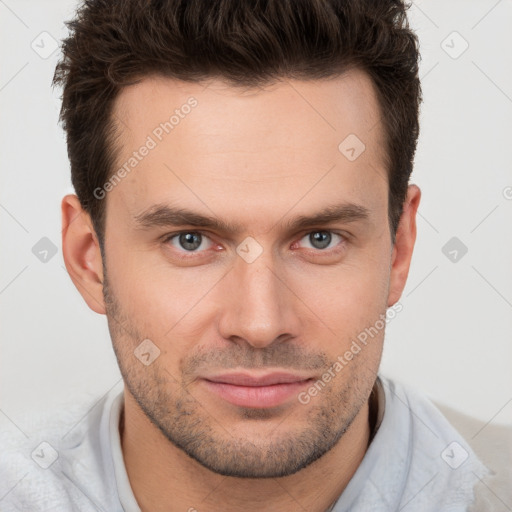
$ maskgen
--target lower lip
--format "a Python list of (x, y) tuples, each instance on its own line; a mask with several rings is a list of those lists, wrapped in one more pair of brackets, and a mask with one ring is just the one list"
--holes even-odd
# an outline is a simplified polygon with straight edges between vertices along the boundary
[(215, 393), (225, 400), (236, 406), (258, 408), (266, 408), (278, 406), (292, 397), (297, 395), (305, 386), (309, 385), (312, 379), (302, 381), (264, 386), (242, 386), (218, 382), (203, 380), (209, 390)]

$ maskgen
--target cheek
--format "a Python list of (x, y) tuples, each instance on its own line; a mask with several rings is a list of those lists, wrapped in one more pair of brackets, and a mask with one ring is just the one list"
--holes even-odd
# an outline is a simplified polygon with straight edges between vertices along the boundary
[(227, 270), (220, 267), (203, 267), (175, 268), (161, 258), (156, 258), (153, 251), (131, 251), (118, 260), (119, 264), (113, 264), (113, 257), (107, 270), (112, 287), (127, 319), (149, 338), (164, 345), (177, 336), (181, 337), (185, 328), (189, 332), (196, 331), (208, 305), (208, 295), (220, 281), (223, 275)]
[(297, 274), (295, 282), (290, 286), (309, 308), (305, 313), (310, 320), (304, 324), (306, 338), (322, 340), (323, 346), (333, 360), (346, 353), (351, 362), (349, 372), (363, 365), (376, 371), (381, 354), (385, 327), (382, 318), (386, 311), (389, 276), (389, 267), (384, 257), (369, 257), (368, 253), (361, 254), (344, 263), (330, 269), (318, 268), (308, 273)]
[[(148, 337), (167, 344), (170, 339), (179, 337), (186, 349), (187, 339), (196, 339), (202, 330), (207, 327), (218, 312), (219, 301), (231, 294), (226, 288), (228, 280), (222, 278), (229, 270), (229, 265), (202, 265), (178, 268), (173, 266), (154, 250), (128, 250), (121, 242), (108, 247), (107, 273), (113, 289), (128, 320)], [(298, 315), (310, 318), (303, 328), (318, 331), (324, 324), (343, 337), (354, 334), (375, 322), (376, 318), (385, 310), (389, 277), (389, 261), (385, 259), (386, 249), (382, 244), (373, 243), (359, 249), (355, 248), (337, 265), (316, 265), (307, 263), (282, 267), (282, 277), (299, 300), (290, 297)], [(330, 332), (325, 328), (325, 336)]]
[(366, 261), (361, 258), (356, 261), (348, 261), (331, 268), (311, 268), (309, 272), (297, 273), (291, 280), (291, 287), (297, 294), (325, 323), (336, 331), (342, 326), (361, 326), (369, 321), (373, 321), (386, 308), (387, 292), (389, 281), (389, 267), (383, 259), (365, 257)]

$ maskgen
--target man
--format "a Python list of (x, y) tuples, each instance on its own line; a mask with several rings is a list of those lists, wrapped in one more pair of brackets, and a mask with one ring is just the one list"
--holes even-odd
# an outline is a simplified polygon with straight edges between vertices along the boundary
[(70, 277), (91, 309), (106, 316), (125, 391), (109, 394), (64, 443), (52, 447), (59, 455), (52, 467), (16, 487), (1, 504), (6, 510), (203, 511), (464, 511), (475, 502), (474, 487), (488, 472), (461, 436), (426, 398), (378, 374), (386, 322), (399, 312), (415, 241), (420, 188), (408, 184), (418, 135), (419, 84), (417, 39), (408, 28), (404, 4), (396, 1), (204, 1), (87, 0), (76, 13), (54, 81), (63, 87), (62, 112), (75, 191), (63, 199), (63, 254)]

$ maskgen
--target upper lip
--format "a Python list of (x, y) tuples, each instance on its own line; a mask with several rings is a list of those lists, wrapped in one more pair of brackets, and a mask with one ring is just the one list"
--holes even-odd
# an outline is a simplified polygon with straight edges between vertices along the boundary
[(229, 373), (205, 377), (205, 380), (221, 383), (243, 386), (265, 386), (286, 383), (301, 382), (310, 379), (311, 377), (283, 372), (274, 372), (261, 375), (257, 375), (245, 373)]

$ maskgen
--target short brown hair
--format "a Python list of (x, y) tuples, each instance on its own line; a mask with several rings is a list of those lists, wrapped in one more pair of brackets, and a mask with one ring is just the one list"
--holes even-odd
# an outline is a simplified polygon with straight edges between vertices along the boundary
[(73, 185), (83, 208), (89, 213), (101, 243), (104, 235), (105, 204), (93, 194), (113, 174), (116, 157), (116, 123), (112, 115), (114, 102), (122, 87), (154, 74), (186, 81), (198, 82), (212, 78), (220, 78), (235, 86), (261, 86), (283, 78), (308, 80), (334, 77), (350, 67), (357, 67), (368, 73), (376, 87), (386, 140), (385, 150), (389, 181), (389, 219), (393, 240), (403, 208), (419, 132), (419, 107), (421, 100), (421, 88), (418, 74), (419, 54), (417, 37), (409, 28), (406, 11), (410, 6), (398, 0), (84, 0), (72, 21), (66, 23), (71, 33), (62, 44), (63, 57), (56, 67), (52, 85), (63, 85), (62, 105), (60, 117), (67, 135), (67, 146)]

